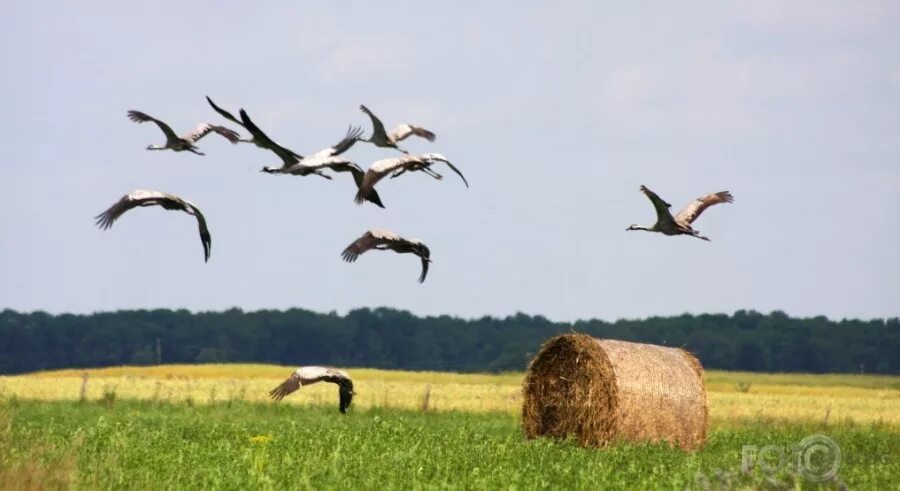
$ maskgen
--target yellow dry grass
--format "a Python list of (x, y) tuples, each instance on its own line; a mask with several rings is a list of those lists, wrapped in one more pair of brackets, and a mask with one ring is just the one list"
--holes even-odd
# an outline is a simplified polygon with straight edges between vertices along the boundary
[[(715, 425), (725, 425), (751, 419), (797, 421), (823, 421), (826, 413), (830, 422), (881, 423), (900, 430), (900, 377), (845, 375), (750, 374), (733, 372), (707, 371), (706, 376), (711, 422)], [(197, 404), (229, 400), (268, 401), (267, 392), (289, 375), (293, 368), (272, 365), (229, 364), (225, 365), (169, 365), (145, 367), (119, 367), (85, 370), (66, 370), (0, 377), (0, 397), (45, 400), (77, 400), (80, 396), (83, 374), (89, 374), (86, 397), (91, 400), (101, 399), (105, 392), (115, 392), (116, 399), (187, 401)], [(420, 409), (426, 385), (430, 385), (429, 408), (433, 410), (498, 411), (518, 414), (521, 409), (521, 391), (522, 373), (489, 374), (466, 374), (435, 372), (411, 372), (368, 369), (348, 369), (354, 379), (357, 394), (353, 405), (359, 408), (381, 407), (411, 409)], [(282, 402), (296, 405), (337, 405), (337, 390), (330, 384), (317, 384), (303, 389)], [(746, 393), (738, 389), (738, 383), (750, 384)]]

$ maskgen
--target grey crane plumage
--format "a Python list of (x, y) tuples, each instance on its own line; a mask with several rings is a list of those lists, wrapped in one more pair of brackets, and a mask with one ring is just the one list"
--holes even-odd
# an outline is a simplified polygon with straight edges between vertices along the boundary
[(398, 253), (411, 253), (420, 257), (422, 269), (418, 282), (423, 283), (427, 275), (430, 261), (430, 250), (423, 242), (417, 239), (407, 239), (387, 230), (377, 229), (370, 229), (343, 250), (342, 257), (346, 262), (355, 262), (359, 256), (370, 250), (392, 250)]
[(283, 382), (269, 392), (269, 396), (276, 402), (280, 401), (286, 396), (300, 389), (301, 387), (321, 382), (333, 383), (339, 385), (339, 410), (343, 415), (350, 405), (354, 394), (352, 379), (346, 371), (328, 367), (309, 366), (298, 368)]
[(710, 194), (697, 198), (674, 216), (670, 212), (671, 205), (662, 199), (655, 193), (641, 184), (640, 189), (650, 200), (653, 205), (657, 215), (657, 222), (651, 226), (630, 225), (626, 230), (639, 230), (662, 233), (666, 235), (686, 235), (709, 241), (707, 237), (699, 235), (699, 231), (692, 228), (693, 223), (705, 209), (716, 204), (733, 202), (733, 197), (729, 191), (724, 191)]
[(222, 126), (213, 125), (209, 123), (201, 123), (191, 132), (179, 137), (167, 124), (162, 121), (137, 110), (130, 110), (126, 113), (130, 120), (138, 123), (151, 122), (155, 123), (162, 131), (166, 137), (166, 141), (165, 145), (148, 145), (147, 150), (172, 150), (177, 152), (184, 151), (189, 151), (198, 155), (205, 155), (196, 147), (195, 143), (212, 131), (222, 136), (235, 145), (239, 140), (239, 135), (234, 131)]
[(204, 251), (204, 260), (208, 261), (211, 249), (211, 236), (204, 216), (198, 207), (189, 201), (168, 193), (149, 190), (136, 190), (127, 194), (105, 211), (95, 217), (97, 225), (104, 230), (109, 229), (118, 218), (128, 211), (136, 207), (159, 206), (167, 210), (179, 210), (195, 217), (198, 223), (199, 233)]
[(395, 178), (406, 172), (421, 171), (440, 181), (443, 177), (430, 168), (434, 163), (444, 163), (454, 172), (461, 177), (466, 187), (469, 187), (468, 182), (460, 170), (441, 154), (433, 153), (419, 155), (406, 155), (399, 157), (384, 159), (374, 162), (366, 172), (359, 187), (355, 200), (358, 204), (362, 203), (367, 194), (374, 191), (374, 186), (386, 176), (391, 175), (391, 178)]
[[(330, 169), (335, 172), (350, 172), (358, 188), (362, 185), (364, 172), (358, 165), (339, 156), (351, 148), (361, 133), (360, 128), (349, 127), (345, 137), (334, 145), (309, 156), (305, 157), (276, 143), (270, 138), (254, 123), (245, 110), (241, 108), (240, 115), (243, 126), (250, 132), (256, 145), (271, 151), (280, 157), (283, 164), (279, 167), (264, 166), (260, 171), (272, 174), (284, 174), (302, 176), (313, 174), (326, 178), (332, 179), (323, 169)], [(385, 208), (376, 190), (370, 190), (363, 198), (382, 208)]]
[(268, 173), (281, 173), (281, 171), (297, 163), (305, 157), (289, 149), (278, 144), (262, 131), (250, 118), (244, 109), (240, 109), (240, 115), (243, 126), (249, 131), (252, 136), (252, 141), (258, 146), (273, 152), (282, 160), (282, 165), (279, 167), (264, 166), (261, 170)]
[[(229, 112), (223, 109), (214, 103), (209, 96), (205, 97), (211, 107), (219, 114), (228, 120), (245, 128), (246, 130), (246, 127), (242, 121), (235, 117)], [(252, 134), (250, 138), (239, 138), (238, 142), (251, 143), (262, 149), (269, 149), (264, 142), (257, 141)]]
[[(307, 175), (318, 170), (328, 169), (337, 173), (347, 172), (351, 174), (358, 190), (363, 182), (365, 173), (356, 163), (339, 156), (323, 157), (310, 156), (295, 164), (280, 171), (280, 173), (295, 175)], [(376, 189), (372, 189), (366, 192), (364, 199), (384, 209), (385, 207)]]
[[(243, 126), (253, 135), (253, 140), (256, 145), (271, 151), (281, 159), (281, 167), (264, 166), (261, 171), (270, 174), (286, 174), (296, 176), (306, 176), (312, 174), (331, 179), (324, 169), (330, 169), (335, 172), (349, 172), (352, 176), (358, 190), (362, 184), (364, 172), (359, 166), (348, 160), (338, 157), (351, 148), (362, 132), (359, 128), (349, 127), (345, 136), (338, 142), (307, 157), (301, 155), (276, 143), (255, 124), (245, 110), (241, 109), (240, 115)], [(379, 193), (373, 189), (366, 193), (364, 199), (384, 209)]]
[(387, 133), (383, 124), (380, 119), (371, 112), (365, 105), (361, 105), (360, 110), (369, 116), (371, 120), (373, 128), (372, 134), (369, 139), (364, 139), (360, 138), (360, 140), (372, 143), (379, 147), (390, 148), (394, 148), (404, 153), (409, 153), (408, 151), (398, 146), (397, 143), (413, 135), (423, 138), (431, 142), (435, 141), (436, 135), (432, 132), (422, 127), (404, 123), (397, 126), (391, 133)]

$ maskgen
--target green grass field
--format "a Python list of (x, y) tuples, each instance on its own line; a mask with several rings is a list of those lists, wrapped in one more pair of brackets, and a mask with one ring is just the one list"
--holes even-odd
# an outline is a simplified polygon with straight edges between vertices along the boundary
[[(706, 376), (711, 419), (710, 439), (704, 448), (691, 454), (662, 445), (617, 444), (601, 450), (581, 448), (571, 442), (524, 440), (519, 425), (522, 374), (463, 374), (350, 369), (359, 393), (348, 416), (336, 412), (336, 389), (326, 383), (308, 387), (277, 405), (266, 399), (266, 392), (290, 373), (291, 368), (265, 365), (175, 365), (58, 371), (0, 378), (0, 489), (300, 488), (313, 489), (383, 488), (479, 488), (530, 489), (534, 488), (803, 489), (819, 487), (788, 467), (776, 473), (741, 473), (742, 447), (774, 445), (788, 450), (809, 435), (823, 434), (836, 441), (843, 455), (838, 480), (828, 483), (829, 488), (887, 489), (900, 487), (900, 377), (844, 375), (761, 374), (709, 371)], [(431, 400), (428, 412), (421, 411), (423, 387), (430, 386)], [(79, 400), (85, 372), (89, 374), (84, 401)]]
[(137, 401), (97, 402), (54, 402), (9, 400), (0, 407), (0, 482), (7, 489), (72, 487), (86, 489), (232, 488), (394, 489), (463, 487), (496, 489), (571, 488), (612, 489), (617, 488), (720, 489), (719, 485), (765, 487), (810, 488), (815, 486), (788, 469), (773, 476), (760, 472), (740, 475), (742, 445), (792, 445), (809, 434), (826, 433), (839, 444), (844, 457), (838, 479), (855, 489), (885, 489), (896, 487), (900, 473), (900, 440), (895, 433), (872, 426), (797, 424), (747, 424), (738, 429), (715, 429), (705, 449), (690, 454), (664, 446), (619, 445), (603, 450), (586, 450), (570, 443), (545, 440), (524, 441), (516, 417), (501, 413), (442, 412), (434, 413), (378, 409), (362, 410), (343, 417), (330, 408), (307, 408), (239, 402), (188, 406), (183, 403)]

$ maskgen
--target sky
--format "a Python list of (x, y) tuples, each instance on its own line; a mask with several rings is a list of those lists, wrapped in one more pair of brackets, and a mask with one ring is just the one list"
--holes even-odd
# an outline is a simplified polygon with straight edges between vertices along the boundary
[[(0, 37), (0, 308), (81, 313), (137, 308), (246, 309), (299, 307), (323, 312), (389, 305), (422, 315), (501, 316), (522, 312), (558, 320), (627, 318), (749, 309), (836, 318), (878, 318), (900, 316), (900, 29), (900, 2), (766, 1), (739, 2), (317, 2), (147, 2), (122, 5), (105, 2), (14, 2), (4, 7)], [(156, 126), (132, 124), (124, 113), (133, 108), (161, 118), (181, 134), (206, 121), (241, 129), (212, 112), (203, 96), (234, 112), (243, 106), (268, 136), (304, 155), (338, 142), (350, 124), (371, 128), (358, 106), (365, 103), (390, 127), (402, 122), (419, 124), (437, 133), (437, 141), (407, 140), (410, 152), (440, 152), (462, 169), (470, 189), (444, 167), (442, 182), (416, 172), (377, 186), (387, 209), (353, 204), (355, 188), (348, 174), (325, 179), (261, 174), (260, 167), (279, 163), (275, 154), (210, 135), (197, 144), (207, 156), (144, 150), (165, 140)], [(656, 215), (638, 186), (647, 185), (678, 209), (699, 195), (730, 189), (736, 201), (708, 209), (694, 224), (712, 242), (624, 230), (632, 223), (651, 225)], [(212, 236), (212, 258), (205, 264), (194, 218), (156, 207), (132, 210), (105, 232), (94, 226), (94, 216), (137, 187), (174, 193), (194, 202), (205, 212)], [(419, 262), (414, 256), (370, 251), (353, 264), (342, 263), (340, 251), (369, 228), (385, 228), (426, 242), (434, 260), (425, 284), (418, 284)], [(359, 143), (345, 154), (364, 168), (397, 152)]]

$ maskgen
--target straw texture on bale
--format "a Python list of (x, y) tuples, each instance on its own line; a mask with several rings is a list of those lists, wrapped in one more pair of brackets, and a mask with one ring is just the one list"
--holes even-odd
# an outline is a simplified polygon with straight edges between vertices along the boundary
[(584, 446), (601, 447), (617, 441), (646, 442), (666, 441), (685, 450), (697, 449), (705, 443), (708, 429), (708, 408), (702, 368), (698, 360), (685, 350), (654, 345), (593, 338), (582, 334), (566, 334), (546, 341), (530, 364), (523, 385), (523, 430), (527, 438), (542, 436), (577, 439)]

